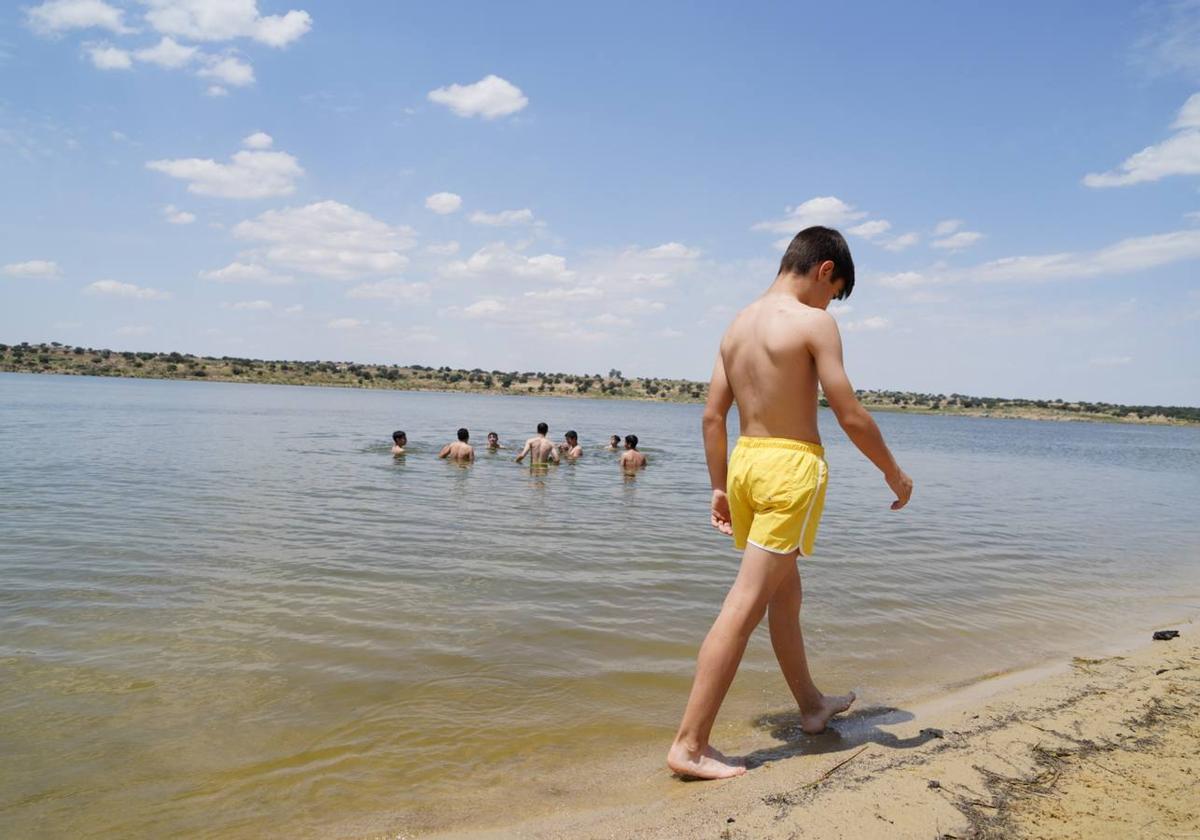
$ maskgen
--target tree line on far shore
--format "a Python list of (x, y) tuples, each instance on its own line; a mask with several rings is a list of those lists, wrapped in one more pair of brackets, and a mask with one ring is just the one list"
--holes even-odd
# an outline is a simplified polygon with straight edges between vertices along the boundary
[[(626, 377), (615, 367), (604, 374), (569, 374), (540, 371), (508, 371), (408, 365), (364, 364), (334, 361), (269, 361), (230, 356), (208, 357), (173, 352), (117, 351), (67, 345), (57, 342), (34, 344), (23, 342), (12, 345), (0, 344), (0, 370), (7, 371), (170, 379), (190, 379), (411, 390), (439, 390), (493, 393), (567, 395), (697, 403), (706, 399), (708, 383), (657, 377)], [(856, 392), (867, 407), (904, 411), (1007, 416), (1055, 417), (1152, 422), (1200, 422), (1200, 408), (1180, 406), (1134, 406), (1095, 402), (969, 396), (955, 393), (949, 395), (877, 390)]]

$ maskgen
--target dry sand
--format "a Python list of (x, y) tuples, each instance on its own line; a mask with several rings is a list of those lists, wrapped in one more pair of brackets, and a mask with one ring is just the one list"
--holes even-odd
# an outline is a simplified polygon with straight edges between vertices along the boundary
[(803, 735), (793, 714), (764, 716), (757, 743), (718, 745), (748, 755), (752, 769), (745, 777), (721, 782), (685, 783), (668, 778), (667, 771), (647, 757), (627, 767), (626, 796), (589, 802), (585, 786), (568, 785), (558, 810), (519, 822), (521, 812), (488, 820), (490, 828), (435, 835), (474, 840), (505, 838), (856, 838), (1200, 838), (1200, 622), (1169, 624), (1182, 632), (1176, 640), (1149, 642), (1150, 627), (1137, 647), (1122, 654), (1097, 654), (1033, 671), (994, 677), (910, 710), (862, 708), (819, 737)]

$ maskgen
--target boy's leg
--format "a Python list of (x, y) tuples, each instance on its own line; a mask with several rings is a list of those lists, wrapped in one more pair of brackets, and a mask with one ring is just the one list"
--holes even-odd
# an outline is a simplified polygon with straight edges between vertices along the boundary
[(702, 778), (722, 778), (744, 773), (746, 768), (732, 764), (708, 745), (709, 737), (719, 708), (735, 675), (750, 635), (761, 620), (772, 595), (789, 568), (794, 570), (796, 553), (776, 554), (749, 544), (745, 550), (738, 575), (726, 598), (721, 611), (701, 646), (695, 677), (683, 719), (668, 755), (668, 766), (678, 774)]
[(840, 696), (824, 696), (816, 686), (810, 676), (799, 618), (802, 601), (802, 584), (793, 561), (770, 599), (768, 607), (771, 641), (779, 665), (800, 709), (802, 730), (811, 735), (823, 731), (830, 717), (849, 708), (855, 698), (854, 692)]

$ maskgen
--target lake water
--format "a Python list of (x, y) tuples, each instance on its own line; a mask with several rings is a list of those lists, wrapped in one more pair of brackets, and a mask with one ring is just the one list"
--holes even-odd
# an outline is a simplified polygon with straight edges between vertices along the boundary
[[(686, 700), (697, 649), (737, 568), (738, 554), (710, 526), (698, 406), (599, 401), (0, 374), (0, 836), (338, 836), (405, 832), (515, 818), (605, 786), (571, 773), (580, 760), (640, 756), (648, 779), (667, 776), (659, 764)], [(815, 558), (800, 560), (806, 598), (803, 619), (815, 676), (826, 690), (858, 689), (863, 703), (903, 704), (1006, 669), (1037, 664), (1192, 611), (1200, 601), (1200, 429), (881, 414), (876, 418), (917, 488), (909, 509), (893, 513), (884, 482), (823, 413), (831, 483)], [(583, 461), (533, 473), (502, 452), (464, 468), (434, 458), (463, 424), (478, 444), (491, 431), (518, 445), (542, 419), (555, 437), (574, 427), (588, 451)], [(717, 743), (735, 746), (760, 714), (789, 709), (790, 698), (760, 627), (718, 723)], [(638, 433), (651, 465), (630, 479), (601, 448), (610, 434)], [(409, 454), (391, 458), (391, 430), (408, 431)]]

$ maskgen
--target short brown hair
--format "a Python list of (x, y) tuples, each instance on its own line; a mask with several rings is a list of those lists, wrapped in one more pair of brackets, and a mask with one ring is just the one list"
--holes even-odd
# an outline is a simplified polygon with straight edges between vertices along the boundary
[(841, 300), (849, 297), (855, 284), (855, 269), (848, 245), (841, 233), (835, 229), (819, 226), (812, 226), (802, 230), (793, 238), (781, 260), (779, 272), (800, 275), (806, 274), (815, 266), (825, 261), (832, 261), (834, 265), (834, 280), (842, 279), (845, 285), (835, 299)]

